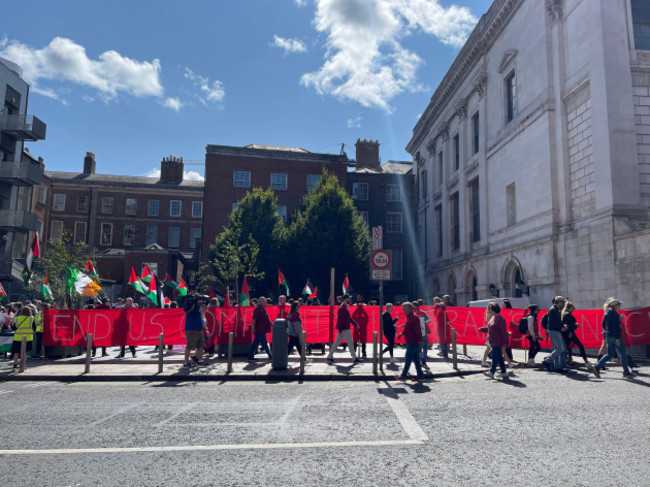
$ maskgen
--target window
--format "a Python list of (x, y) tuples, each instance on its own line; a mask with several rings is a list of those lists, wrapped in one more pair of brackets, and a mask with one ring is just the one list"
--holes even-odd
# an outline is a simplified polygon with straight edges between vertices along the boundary
[(233, 187), (249, 188), (251, 184), (251, 171), (234, 171), (233, 176)]
[(100, 240), (100, 245), (107, 246), (112, 245), (112, 240), (113, 224), (111, 223), (101, 223)]
[(131, 246), (135, 245), (135, 240), (136, 226), (132, 224), (127, 224), (129, 225), (124, 225), (123, 234), (123, 240), (122, 244), (125, 246)]
[(145, 246), (150, 246), (148, 245), (156, 244), (158, 240), (158, 226), (153, 225), (155, 226), (146, 226)]
[(473, 153), (476, 154), (479, 152), (479, 112), (476, 112), (472, 118), (472, 124), (473, 146)]
[(517, 116), (517, 112), (516, 89), (516, 80), (514, 71), (505, 79), (506, 105), (506, 117), (507, 123)]
[(148, 200), (148, 208), (147, 212), (148, 216), (152, 216), (155, 217), (159, 216), (159, 210), (160, 204), (159, 200)]
[(401, 201), (401, 186), (397, 184), (386, 184), (386, 201)]
[(423, 170), (420, 177), (421, 181), (421, 189), (422, 199), (426, 199), (427, 197), (427, 171)]
[(506, 210), (507, 216), (507, 226), (515, 225), (516, 221), (516, 192), (515, 183), (509, 184), (506, 189), (506, 202), (507, 206)]
[(201, 201), (193, 201), (192, 204), (192, 218), (202, 218), (203, 214), (203, 202)]
[(353, 183), (353, 194), (352, 196), (354, 200), (360, 201), (364, 201), (368, 200), (368, 183)]
[(172, 200), (170, 203), (170, 217), (180, 217), (181, 215), (181, 201), (179, 200)]
[(287, 223), (287, 206), (279, 205), (277, 207), (277, 212), (283, 222)]
[(136, 216), (137, 212), (137, 199), (133, 198), (127, 198), (126, 201), (125, 211), (125, 215), (130, 216)]
[(403, 254), (402, 249), (391, 249), (392, 259), (391, 257), (392, 267), (392, 280), (403, 280)]
[(63, 229), (63, 221), (57, 221), (53, 220), (51, 223), (51, 228), (50, 237), (53, 242), (60, 242), (61, 240)]
[(368, 225), (369, 225), (369, 215), (368, 211), (358, 211), (359, 214), (364, 222), (365, 223)]
[(636, 50), (650, 50), (650, 1), (646, 0), (631, 0), (632, 15), (634, 36), (634, 42)]
[(86, 222), (75, 222), (74, 229), (74, 234), (73, 238), (74, 243), (86, 243)]
[(39, 203), (44, 204), (46, 204), (47, 198), (47, 188), (43, 187), (40, 187), (39, 194)]
[(87, 213), (89, 208), (89, 200), (88, 196), (79, 196), (77, 200), (77, 207), (76, 209), (77, 213)]
[(453, 148), (454, 166), (454, 170), (458, 170), (460, 166), (460, 143), (459, 134), (456, 134), (453, 138)]
[(104, 214), (112, 215), (113, 213), (113, 207), (114, 201), (113, 197), (102, 197), (101, 209), (101, 213)]
[(190, 235), (190, 247), (192, 248), (196, 248), (197, 246), (197, 241), (201, 239), (202, 229), (199, 227), (193, 227), (195, 228), (191, 228)]
[(66, 194), (56, 193), (54, 195), (53, 210), (55, 211), (59, 211), (61, 212), (65, 210), (65, 206)]
[(317, 175), (309, 174), (307, 176), (307, 190), (308, 192), (312, 190), (316, 185), (318, 185), (321, 180), (321, 175)]
[(452, 235), (452, 249), (457, 251), (460, 247), (460, 225), (459, 202), (459, 193), (452, 194), (450, 201), (451, 205)]
[(173, 248), (178, 248), (179, 246), (180, 232), (180, 227), (169, 227), (168, 238), (168, 247)]
[(442, 187), (443, 179), (443, 175), (444, 155), (442, 151), (438, 153), (438, 185)]
[(386, 229), (387, 233), (402, 233), (402, 212), (387, 212), (386, 217), (386, 224), (387, 222)]
[(437, 255), (442, 257), (443, 253), (443, 240), (444, 242), (443, 235), (444, 235), (443, 230), (442, 207), (442, 205), (437, 205), (434, 210), (436, 226), (438, 236), (437, 249)]
[(287, 180), (287, 173), (271, 173), (270, 177), (270, 181), (271, 189), (278, 190), (287, 190), (288, 185)]
[(478, 178), (470, 182), (470, 195), (471, 199), (470, 203), (472, 222), (472, 242), (476, 242), (480, 240), (480, 220), (479, 187), (479, 182)]
[(37, 235), (38, 233), (39, 242), (42, 242), (43, 240), (43, 221), (39, 220), (37, 223)]

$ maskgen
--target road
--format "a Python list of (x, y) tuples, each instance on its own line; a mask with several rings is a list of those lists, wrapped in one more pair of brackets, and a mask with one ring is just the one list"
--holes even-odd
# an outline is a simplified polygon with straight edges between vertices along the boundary
[(4, 433), (0, 453), (0, 482), (12, 486), (184, 486), (205, 485), (238, 486), (253, 485), (276, 486), (440, 485), (467, 486), (504, 484), (545, 486), (650, 485), (650, 416), (650, 375), (642, 373), (636, 381), (623, 380), (621, 370), (611, 369), (599, 380), (575, 371), (568, 377), (527, 369), (507, 381), (490, 381), (481, 375), (437, 380), (417, 387), (394, 382), (332, 382), (293, 384), (235, 383), (0, 383), (0, 408)]

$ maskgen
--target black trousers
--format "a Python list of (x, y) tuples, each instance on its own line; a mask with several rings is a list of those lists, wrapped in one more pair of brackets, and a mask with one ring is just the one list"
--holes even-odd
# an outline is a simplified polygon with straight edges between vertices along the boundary
[(587, 361), (587, 358), (584, 346), (575, 334), (570, 337), (563, 333), (563, 337), (566, 345), (568, 356), (572, 358), (572, 352), (570, 346), (571, 343), (574, 343), (579, 349), (582, 357), (584, 361)]
[[(133, 356), (134, 355), (136, 354), (136, 350), (135, 346), (129, 346), (129, 349)], [(125, 346), (122, 346), (120, 352), (120, 357), (124, 357), (125, 353)]]
[(529, 360), (532, 360), (541, 349), (541, 346), (538, 339), (534, 339), (530, 336), (528, 336), (529, 344)]
[(394, 335), (390, 336), (391, 335), (385, 335), (385, 337), (388, 342), (387, 347), (382, 351), (382, 355), (387, 351), (388, 351), (391, 358), (393, 358), (393, 351), (394, 347), (395, 337)]
[(288, 344), (288, 353), (291, 353), (292, 350), (294, 346), (295, 346), (298, 353), (302, 352), (301, 351), (300, 345), (300, 341), (298, 336), (291, 336), (290, 334)]

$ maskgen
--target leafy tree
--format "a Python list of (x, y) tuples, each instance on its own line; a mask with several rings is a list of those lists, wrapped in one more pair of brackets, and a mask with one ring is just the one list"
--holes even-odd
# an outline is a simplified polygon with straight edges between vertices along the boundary
[(291, 282), (303, 282), (309, 277), (314, 284), (326, 292), (321, 294), (321, 299), (329, 294), (330, 268), (334, 266), (339, 281), (347, 272), (358, 291), (367, 291), (369, 270), (368, 263), (371, 241), (368, 227), (357, 211), (351, 198), (340, 185), (336, 176), (324, 171), (320, 183), (309, 193), (305, 196), (290, 226), (287, 247), (290, 251), (291, 258), (287, 263)]
[(210, 264), (213, 272), (217, 280), (225, 287), (229, 287), (237, 293), (237, 288), (243, 280), (243, 276), (246, 275), (248, 279), (260, 279), (264, 274), (258, 270), (257, 263), (257, 259), (259, 252), (259, 247), (250, 234), (242, 244), (240, 244), (240, 238), (236, 229), (227, 227), (216, 238), (215, 244), (210, 247)]

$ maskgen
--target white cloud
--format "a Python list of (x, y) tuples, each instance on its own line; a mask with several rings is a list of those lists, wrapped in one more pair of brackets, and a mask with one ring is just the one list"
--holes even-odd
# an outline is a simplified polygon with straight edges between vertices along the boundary
[(32, 85), (32, 89), (37, 93), (57, 99), (61, 99), (53, 89), (41, 86), (42, 82), (48, 80), (68, 81), (97, 90), (100, 97), (107, 101), (113, 99), (122, 93), (138, 97), (162, 97), (164, 91), (159, 75), (161, 68), (160, 61), (156, 59), (149, 61), (138, 61), (124, 56), (113, 50), (105, 51), (95, 60), (89, 58), (84, 47), (67, 38), (55, 37), (46, 47), (39, 49), (14, 41), (3, 40), (0, 44), (0, 55), (20, 65), (24, 71), (23, 77)]
[(347, 121), (347, 127), (350, 128), (360, 128), (361, 126), (361, 122), (362, 118), (363, 117), (359, 116), (355, 118), (349, 118)]
[(203, 105), (208, 105), (208, 103), (219, 103), (225, 96), (225, 90), (221, 81), (215, 80), (210, 84), (209, 78), (194, 73), (191, 69), (186, 67), (184, 76), (194, 84), (199, 90), (199, 92), (196, 96)]
[(298, 7), (302, 7), (306, 5), (307, 1), (305, 0), (294, 0), (294, 2)]
[[(200, 181), (204, 181), (204, 177), (199, 173), (195, 171), (183, 171), (183, 180)], [(146, 173), (145, 177), (156, 178), (160, 178), (161, 172), (160, 168), (155, 168)]]
[(294, 53), (302, 53), (307, 52), (307, 47), (303, 42), (298, 39), (287, 39), (274, 35), (274, 40), (270, 45), (273, 47), (278, 47), (284, 49), (285, 54)]
[(163, 107), (169, 108), (177, 112), (185, 105), (179, 98), (175, 97), (168, 97), (161, 103)]
[(390, 100), (404, 91), (419, 91), (423, 87), (416, 81), (416, 72), (422, 61), (420, 57), (400, 44), (400, 38), (419, 30), (435, 36), (444, 44), (456, 47), (461, 46), (477, 21), (468, 8), (453, 6), (446, 8), (440, 5), (438, 0), (316, 0), (317, 8), (314, 25), (318, 31), (327, 33), (328, 39), (324, 65), (317, 71), (304, 74), (300, 84), (313, 87), (317, 92), (357, 102), (364, 106), (372, 106), (391, 111)]

